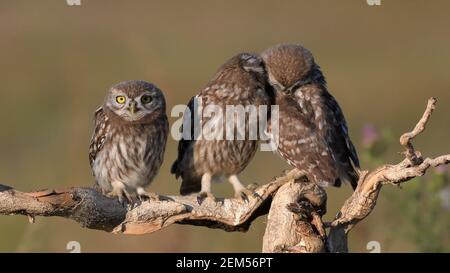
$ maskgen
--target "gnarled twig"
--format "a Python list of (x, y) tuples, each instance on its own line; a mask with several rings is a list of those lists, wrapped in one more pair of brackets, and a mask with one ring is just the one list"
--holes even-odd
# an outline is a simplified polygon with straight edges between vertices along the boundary
[(347, 235), (352, 228), (371, 213), (375, 206), (382, 185), (389, 184), (399, 184), (410, 180), (416, 177), (423, 176), (430, 167), (434, 167), (450, 163), (450, 154), (441, 156), (434, 158), (423, 158), (420, 152), (416, 151), (411, 141), (415, 137), (423, 131), (435, 107), (436, 101), (435, 97), (428, 100), (427, 107), (422, 117), (412, 131), (402, 135), (399, 142), (404, 146), (406, 150), (405, 154), (406, 158), (398, 164), (394, 165), (385, 165), (376, 169), (371, 172), (363, 171), (355, 191), (346, 201), (335, 219), (331, 224), (328, 240), (329, 247), (331, 252), (348, 252)]

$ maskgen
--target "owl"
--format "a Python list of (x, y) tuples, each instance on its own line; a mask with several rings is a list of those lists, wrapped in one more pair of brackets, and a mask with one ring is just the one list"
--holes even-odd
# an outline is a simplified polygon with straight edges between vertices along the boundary
[(354, 190), (357, 185), (359, 174), (359, 162), (355, 147), (350, 139), (347, 125), (342, 111), (335, 98), (328, 92), (324, 76), (309, 50), (300, 45), (278, 45), (263, 51), (262, 56), (265, 63), (269, 81), (276, 93), (276, 103), (279, 107), (279, 123), (278, 152), (289, 164), (301, 170), (305, 170), (309, 175), (309, 179), (323, 186), (340, 186), (342, 182), (349, 182)]
[[(179, 141), (178, 150), (178, 156), (172, 167), (171, 172), (182, 179), (180, 194), (185, 195), (198, 192), (199, 202), (208, 196), (213, 197), (211, 190), (211, 181), (220, 181), (225, 179), (229, 181), (233, 187), (236, 197), (246, 199), (252, 192), (242, 185), (237, 175), (242, 172), (253, 158), (258, 148), (258, 138), (251, 138), (249, 128), (256, 128), (249, 125), (256, 120), (251, 118), (248, 111), (245, 116), (245, 136), (238, 137), (236, 131), (232, 138), (226, 138), (226, 129), (223, 130), (222, 139), (207, 139), (204, 134), (199, 136), (191, 125), (190, 132), (190, 139), (185, 137)], [(192, 122), (195, 116), (199, 116), (202, 122), (200, 127), (204, 130), (209, 122), (213, 122), (212, 118), (204, 114), (208, 106), (214, 106), (221, 110), (224, 117), (230, 106), (240, 106), (244, 107), (253, 106), (257, 107), (270, 104), (270, 96), (266, 91), (267, 80), (262, 59), (258, 56), (247, 53), (242, 53), (233, 57), (223, 64), (203, 90), (189, 101), (187, 110), (191, 115)], [(228, 128), (237, 126), (237, 119), (225, 119), (216, 121), (218, 127)], [(199, 102), (199, 107), (195, 107), (195, 101)], [(258, 127), (257, 130), (265, 130)]]
[(132, 196), (136, 196), (141, 199), (156, 198), (155, 194), (146, 192), (145, 187), (149, 185), (157, 174), (163, 161), (165, 148), (168, 132), (168, 124), (165, 99), (162, 91), (152, 84), (144, 81), (125, 81), (115, 85), (109, 89), (103, 104), (95, 113), (95, 129), (91, 141), (89, 153), (90, 164), (98, 187), (106, 194), (117, 197), (122, 204), (133, 203)]

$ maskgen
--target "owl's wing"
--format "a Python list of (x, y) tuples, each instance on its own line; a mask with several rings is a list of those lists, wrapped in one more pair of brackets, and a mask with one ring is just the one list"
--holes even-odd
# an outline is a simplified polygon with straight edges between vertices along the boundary
[(183, 134), (183, 130), (189, 130), (185, 133), (190, 136), (189, 138), (181, 137), (178, 144), (178, 154), (177, 158), (173, 164), (171, 168), (171, 173), (175, 175), (177, 179), (180, 175), (182, 178), (182, 182), (180, 188), (180, 194), (185, 195), (198, 192), (201, 190), (201, 177), (196, 174), (194, 169), (192, 166), (193, 160), (193, 147), (195, 143), (194, 121), (195, 113), (194, 101), (197, 96), (191, 98), (184, 113), (183, 122), (190, 121), (191, 128), (184, 128), (182, 124), (181, 131)]
[(334, 114), (336, 122), (336, 130), (338, 130), (339, 134), (343, 136), (345, 142), (349, 157), (350, 157), (355, 167), (359, 168), (360, 166), (359, 159), (355, 148), (349, 136), (349, 133), (346, 121), (342, 111), (336, 100), (332, 97), (333, 98), (328, 101), (330, 108), (334, 110)]
[(356, 150), (349, 136), (348, 129), (342, 110), (333, 96), (327, 92), (324, 92), (324, 96), (322, 101), (324, 108), (326, 123), (328, 125), (326, 129), (326, 139), (336, 159), (340, 173), (341, 178), (350, 183), (355, 190), (359, 178), (359, 174), (356, 168), (359, 168), (359, 161)]
[(335, 165), (335, 160), (331, 151), (325, 139), (321, 136), (314, 123), (309, 120), (300, 109), (296, 101), (286, 96), (277, 96), (277, 103), (280, 107), (279, 136), (278, 151), (283, 158), (291, 165), (300, 170), (305, 170), (310, 179), (322, 186), (338, 186), (339, 182), (337, 181), (338, 175)]
[(102, 106), (95, 111), (94, 122), (94, 132), (91, 139), (89, 151), (89, 161), (91, 166), (91, 168), (93, 164), (98, 153), (103, 147), (106, 139), (107, 133), (108, 123), (108, 119), (104, 112)]
[[(195, 97), (192, 97), (189, 102), (183, 116), (183, 122), (184, 124), (185, 120), (190, 118), (191, 129), (190, 127), (190, 139), (185, 139), (182, 135), (179, 141), (178, 146), (178, 153), (177, 158), (173, 164), (172, 163), (171, 172), (173, 174), (175, 174), (176, 178), (182, 176), (182, 172), (180, 164), (186, 154), (187, 150), (193, 145), (194, 133), (193, 127), (194, 123), (194, 101)], [(184, 128), (183, 123), (180, 127), (180, 131), (183, 135), (183, 131), (189, 129)]]

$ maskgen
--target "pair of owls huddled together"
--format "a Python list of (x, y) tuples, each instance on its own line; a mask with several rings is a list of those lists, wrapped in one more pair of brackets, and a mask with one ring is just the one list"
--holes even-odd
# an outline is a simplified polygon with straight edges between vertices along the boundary
[[(265, 105), (269, 106), (278, 105), (279, 113), (279, 138), (277, 148), (279, 155), (294, 167), (306, 172), (308, 179), (322, 186), (339, 186), (344, 181), (350, 182), (353, 188), (357, 187), (359, 162), (355, 149), (349, 137), (346, 122), (340, 107), (332, 95), (327, 91), (325, 78), (310, 51), (299, 45), (278, 45), (264, 51), (260, 56), (243, 52), (233, 57), (221, 66), (212, 79), (200, 93), (191, 99), (188, 108), (193, 111), (193, 98), (201, 98), (204, 105), (214, 104), (224, 108), (228, 105)], [(113, 86), (109, 91), (102, 107), (95, 112), (95, 129), (90, 146), (89, 159), (97, 184), (104, 194), (117, 196), (120, 202), (132, 202), (132, 197), (145, 198), (157, 198), (156, 194), (144, 190), (152, 181), (162, 165), (169, 128), (166, 112), (166, 103), (163, 93), (154, 85), (144, 81), (126, 81)], [(181, 139), (178, 146), (178, 156), (170, 171), (177, 177), (182, 177), (180, 193), (184, 195), (197, 193), (200, 199), (211, 195), (211, 180), (226, 178), (232, 185), (237, 197), (246, 197), (252, 192), (242, 185), (237, 175), (244, 170), (256, 153), (259, 140), (227, 140)]]

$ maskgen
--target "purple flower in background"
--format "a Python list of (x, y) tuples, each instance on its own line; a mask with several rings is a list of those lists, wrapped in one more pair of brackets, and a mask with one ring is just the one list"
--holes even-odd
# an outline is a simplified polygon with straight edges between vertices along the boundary
[(367, 124), (363, 126), (362, 131), (362, 143), (364, 147), (369, 148), (373, 146), (374, 144), (375, 143), (380, 140), (381, 136), (379, 130), (372, 124)]
[(446, 165), (441, 165), (437, 166), (434, 170), (436, 174), (446, 174), (448, 171), (448, 166)]

